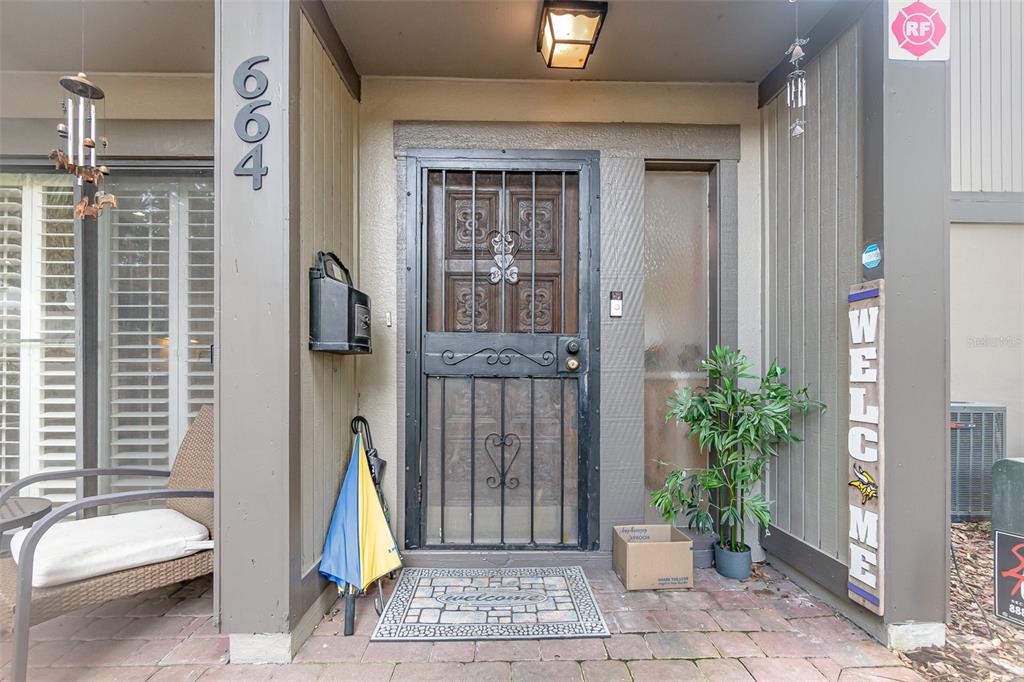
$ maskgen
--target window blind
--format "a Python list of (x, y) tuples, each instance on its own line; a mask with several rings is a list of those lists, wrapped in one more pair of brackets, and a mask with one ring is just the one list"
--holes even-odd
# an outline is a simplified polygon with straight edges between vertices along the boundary
[[(0, 485), (6, 485), (28, 474), (77, 466), (75, 435), (75, 337), (73, 191), (70, 180), (57, 176), (0, 174)], [(26, 492), (64, 501), (74, 498), (75, 481), (52, 481)]]
[[(73, 212), (74, 193), (70, 181), (54, 185), (48, 181), (37, 188), (40, 209), (38, 239), (31, 244), (32, 283), (31, 292), (31, 313), (39, 316), (31, 321), (30, 332), (39, 342), (26, 342), (23, 346), (32, 356), (28, 364), (31, 369), (30, 381), (35, 381), (29, 403), (34, 410), (27, 430), (39, 451), (30, 453), (30, 459), (38, 458), (38, 471), (78, 467), (76, 441), (76, 380), (75, 247)], [(43, 485), (39, 492), (56, 500), (72, 499), (75, 495), (76, 481), (52, 481)]]
[[(213, 183), (148, 176), (110, 184), (120, 204), (104, 218), (103, 238), (107, 262), (103, 269), (107, 276), (102, 295), (106, 304), (101, 306), (108, 341), (103, 347), (107, 398), (103, 418), (106, 431), (100, 454), (108, 458), (107, 466), (135, 466), (168, 468), (189, 424), (202, 405), (213, 402), (213, 374), (210, 355), (213, 342)], [(145, 478), (115, 477), (109, 481), (109, 491), (118, 492), (161, 486), (162, 481)]]
[(21, 274), (22, 208), (23, 186), (9, 180), (0, 186), (0, 486), (5, 486), (18, 479), (20, 472), (20, 409)]

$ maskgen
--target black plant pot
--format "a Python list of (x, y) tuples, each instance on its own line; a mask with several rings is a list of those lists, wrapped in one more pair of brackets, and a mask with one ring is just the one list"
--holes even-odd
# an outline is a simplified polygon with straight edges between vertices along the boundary
[(745, 580), (750, 577), (752, 565), (750, 548), (745, 545), (746, 550), (739, 552), (734, 552), (724, 548), (719, 543), (715, 543), (714, 547), (716, 570), (723, 576), (740, 580)]
[(714, 561), (714, 553), (713, 546), (716, 542), (718, 536), (714, 533), (700, 534), (696, 530), (685, 527), (679, 528), (688, 535), (693, 542), (692, 548), (694, 568), (712, 568)]

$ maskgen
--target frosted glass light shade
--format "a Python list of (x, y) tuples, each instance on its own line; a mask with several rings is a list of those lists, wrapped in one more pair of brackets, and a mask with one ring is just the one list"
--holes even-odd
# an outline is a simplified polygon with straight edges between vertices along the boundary
[(549, 68), (582, 69), (586, 67), (590, 55), (594, 50), (607, 10), (607, 2), (560, 2), (556, 0), (546, 0), (543, 6), (538, 35), (538, 50)]

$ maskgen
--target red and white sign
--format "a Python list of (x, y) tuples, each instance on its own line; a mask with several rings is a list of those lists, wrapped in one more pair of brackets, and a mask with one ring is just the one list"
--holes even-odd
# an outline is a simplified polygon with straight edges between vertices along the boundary
[(947, 0), (888, 0), (889, 28), (889, 58), (899, 60), (948, 61), (950, 52), (950, 27), (951, 3)]

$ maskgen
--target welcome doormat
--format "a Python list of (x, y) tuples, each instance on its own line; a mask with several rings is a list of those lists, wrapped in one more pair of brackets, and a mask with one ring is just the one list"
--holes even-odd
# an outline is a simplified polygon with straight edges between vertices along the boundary
[(608, 637), (609, 632), (581, 566), (544, 568), (456, 569), (421, 568), (405, 568), (371, 638), (375, 641), (510, 639)]

